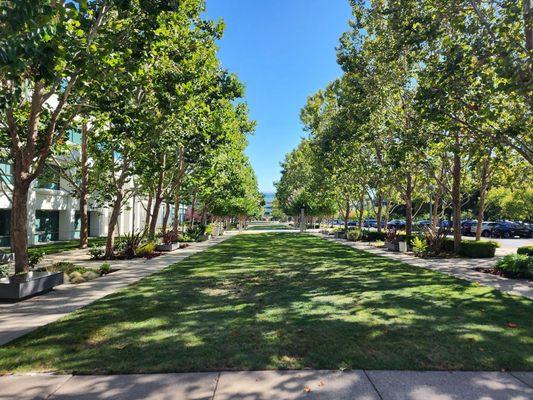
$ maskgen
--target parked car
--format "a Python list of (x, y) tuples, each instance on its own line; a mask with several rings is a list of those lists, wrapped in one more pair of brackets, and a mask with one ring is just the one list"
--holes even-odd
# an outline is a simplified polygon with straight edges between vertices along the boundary
[[(495, 222), (484, 221), (482, 224), (481, 232), (481, 236), (486, 237), (491, 237), (492, 235), (493, 228), (499, 223)], [(477, 229), (477, 221), (474, 225), (470, 225), (471, 234), (475, 236)]]
[(405, 229), (406, 225), (406, 224), (405, 220), (392, 220), (388, 222), (387, 227), (389, 229)]
[(533, 229), (532, 229), (526, 225), (513, 222), (499, 222), (493, 226), (492, 231), (492, 236), (496, 237), (511, 238), (516, 236), (526, 238), (533, 238)]
[(377, 227), (377, 220), (375, 219), (365, 219), (364, 223), (364, 227), (368, 228), (373, 227)]
[(356, 221), (349, 221), (348, 223), (348, 227), (356, 227), (358, 226), (358, 222)]
[(463, 220), (461, 223), (461, 234), (464, 235), (468, 235), (475, 234), (475, 229), (472, 229), (472, 226), (475, 225), (477, 226), (477, 220)]

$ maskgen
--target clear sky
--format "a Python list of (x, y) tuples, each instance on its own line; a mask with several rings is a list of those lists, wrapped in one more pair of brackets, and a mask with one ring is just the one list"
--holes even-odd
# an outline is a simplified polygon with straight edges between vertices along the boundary
[(347, 0), (206, 0), (208, 18), (213, 19), (222, 18), (226, 24), (226, 31), (220, 43), (219, 56), (224, 67), (237, 74), (246, 87), (246, 100), (250, 108), (251, 118), (258, 122), (254, 136), (250, 137), (247, 153), (257, 174), (261, 191), (274, 191), (273, 182), (279, 179), (281, 162), (287, 152), (291, 151), (299, 142), (304, 133), (299, 118), (300, 109), (305, 105), (307, 97), (340, 75), (340, 69), (336, 63), (335, 48), (342, 33), (347, 30), (351, 11)]

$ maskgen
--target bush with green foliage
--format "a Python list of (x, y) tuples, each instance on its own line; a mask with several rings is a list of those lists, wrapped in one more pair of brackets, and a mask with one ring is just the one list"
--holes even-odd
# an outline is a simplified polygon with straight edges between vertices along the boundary
[(518, 248), (517, 250), (517, 254), (531, 256), (533, 256), (533, 245), (528, 245), (530, 246), (523, 246)]
[(104, 248), (99, 246), (95, 244), (91, 245), (88, 252), (91, 257), (91, 259), (95, 259), (93, 260), (100, 259), (104, 254)]
[(32, 268), (36, 266), (43, 258), (45, 254), (43, 251), (37, 250), (33, 250), (28, 252), (29, 262), (29, 266)]
[(62, 261), (61, 262), (57, 262), (46, 268), (47, 271), (52, 272), (62, 272), (67, 274), (71, 274), (71, 273), (76, 271), (82, 273), (82, 274), (86, 272), (87, 270), (88, 269), (82, 266), (77, 266), (70, 262)]
[(363, 235), (362, 231), (361, 230), (356, 228), (357, 229), (349, 229), (347, 232), (347, 240), (352, 241), (358, 241), (362, 239)]
[(367, 241), (373, 242), (376, 241), (385, 241), (387, 238), (387, 234), (385, 231), (381, 231), (381, 232), (365, 230), (364, 232), (363, 230), (363, 236), (362, 240)]
[(529, 278), (533, 277), (533, 256), (529, 256), (524, 254), (511, 254), (507, 255), (497, 262), (495, 269), (500, 272), (504, 276), (510, 278)]
[(468, 240), (464, 240), (461, 242), (459, 254), (462, 256), (472, 258), (490, 258), (494, 257), (496, 249), (500, 246), (497, 242), (491, 241), (480, 241)]
[(111, 265), (108, 263), (104, 263), (99, 267), (99, 271), (100, 275), (105, 275), (110, 273), (111, 271)]
[(0, 278), (4, 278), (9, 276), (9, 274), (10, 270), (9, 265), (5, 264), (0, 264)]
[(423, 257), (427, 255), (428, 249), (428, 244), (425, 238), (415, 237), (414, 238), (411, 244), (414, 254), (419, 257)]
[(209, 225), (205, 227), (204, 231), (204, 235), (212, 235), (213, 231), (213, 226), (211, 225)]
[(137, 248), (136, 253), (137, 257), (144, 257), (149, 256), (153, 253), (155, 252), (157, 246), (156, 243), (152, 242), (147, 242)]
[(454, 239), (452, 238), (444, 238), (442, 242), (442, 248), (441, 246), (442, 251), (447, 252), (453, 252), (454, 250)]

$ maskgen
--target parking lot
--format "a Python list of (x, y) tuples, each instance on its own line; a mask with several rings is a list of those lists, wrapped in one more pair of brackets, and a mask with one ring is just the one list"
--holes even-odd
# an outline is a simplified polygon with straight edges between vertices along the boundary
[[(483, 238), (482, 240), (490, 240), (498, 242), (500, 244), (500, 248), (497, 249), (496, 254), (499, 255), (503, 255), (516, 253), (517, 248), (525, 246), (533, 246), (533, 239), (517, 238), (511, 238), (507, 239), (501, 238), (486, 238), (488, 239)], [(463, 234), (463, 239), (468, 239), (473, 240), (476, 238), (472, 236), (464, 236)]]

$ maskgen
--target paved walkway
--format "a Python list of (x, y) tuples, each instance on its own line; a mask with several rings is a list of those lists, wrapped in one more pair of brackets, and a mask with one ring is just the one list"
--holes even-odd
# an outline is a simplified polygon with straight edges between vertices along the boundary
[[(215, 245), (233, 236), (235, 232), (228, 232), (223, 236), (219, 236), (205, 242), (193, 243), (188, 247), (149, 260), (145, 259), (114, 261), (112, 263), (114, 268), (120, 268), (118, 271), (91, 281), (77, 285), (62, 285), (57, 287), (51, 292), (16, 303), (0, 303), (0, 346), (37, 328), (55, 321), (68, 314), (139, 280), (163, 269), (168, 266)], [(67, 254), (63, 253), (57, 256), (69, 262)], [(99, 261), (99, 265), (103, 262)]]
[(300, 371), (259, 371), (165, 374), (97, 376), (43, 375), (0, 376), (0, 400), (40, 399), (61, 400), (102, 400), (106, 399), (121, 400), (236, 400), (264, 400), (268, 399), (283, 400), (301, 399), (310, 400), (489, 400), (529, 400), (533, 398), (533, 372), (512, 373), (496, 372), (428, 372), (406, 371), (319, 371), (304, 370)]
[(368, 243), (360, 242), (350, 242), (344, 239), (336, 239), (331, 236), (320, 234), (315, 234), (321, 237), (333, 241), (361, 250), (416, 266), (437, 271), (486, 286), (495, 288), (501, 291), (525, 297), (533, 300), (533, 281), (508, 279), (503, 277), (484, 273), (473, 270), (474, 267), (489, 267), (495, 264), (496, 259), (440, 258), (429, 259), (416, 257), (410, 254), (389, 251), (383, 248), (376, 247)]

